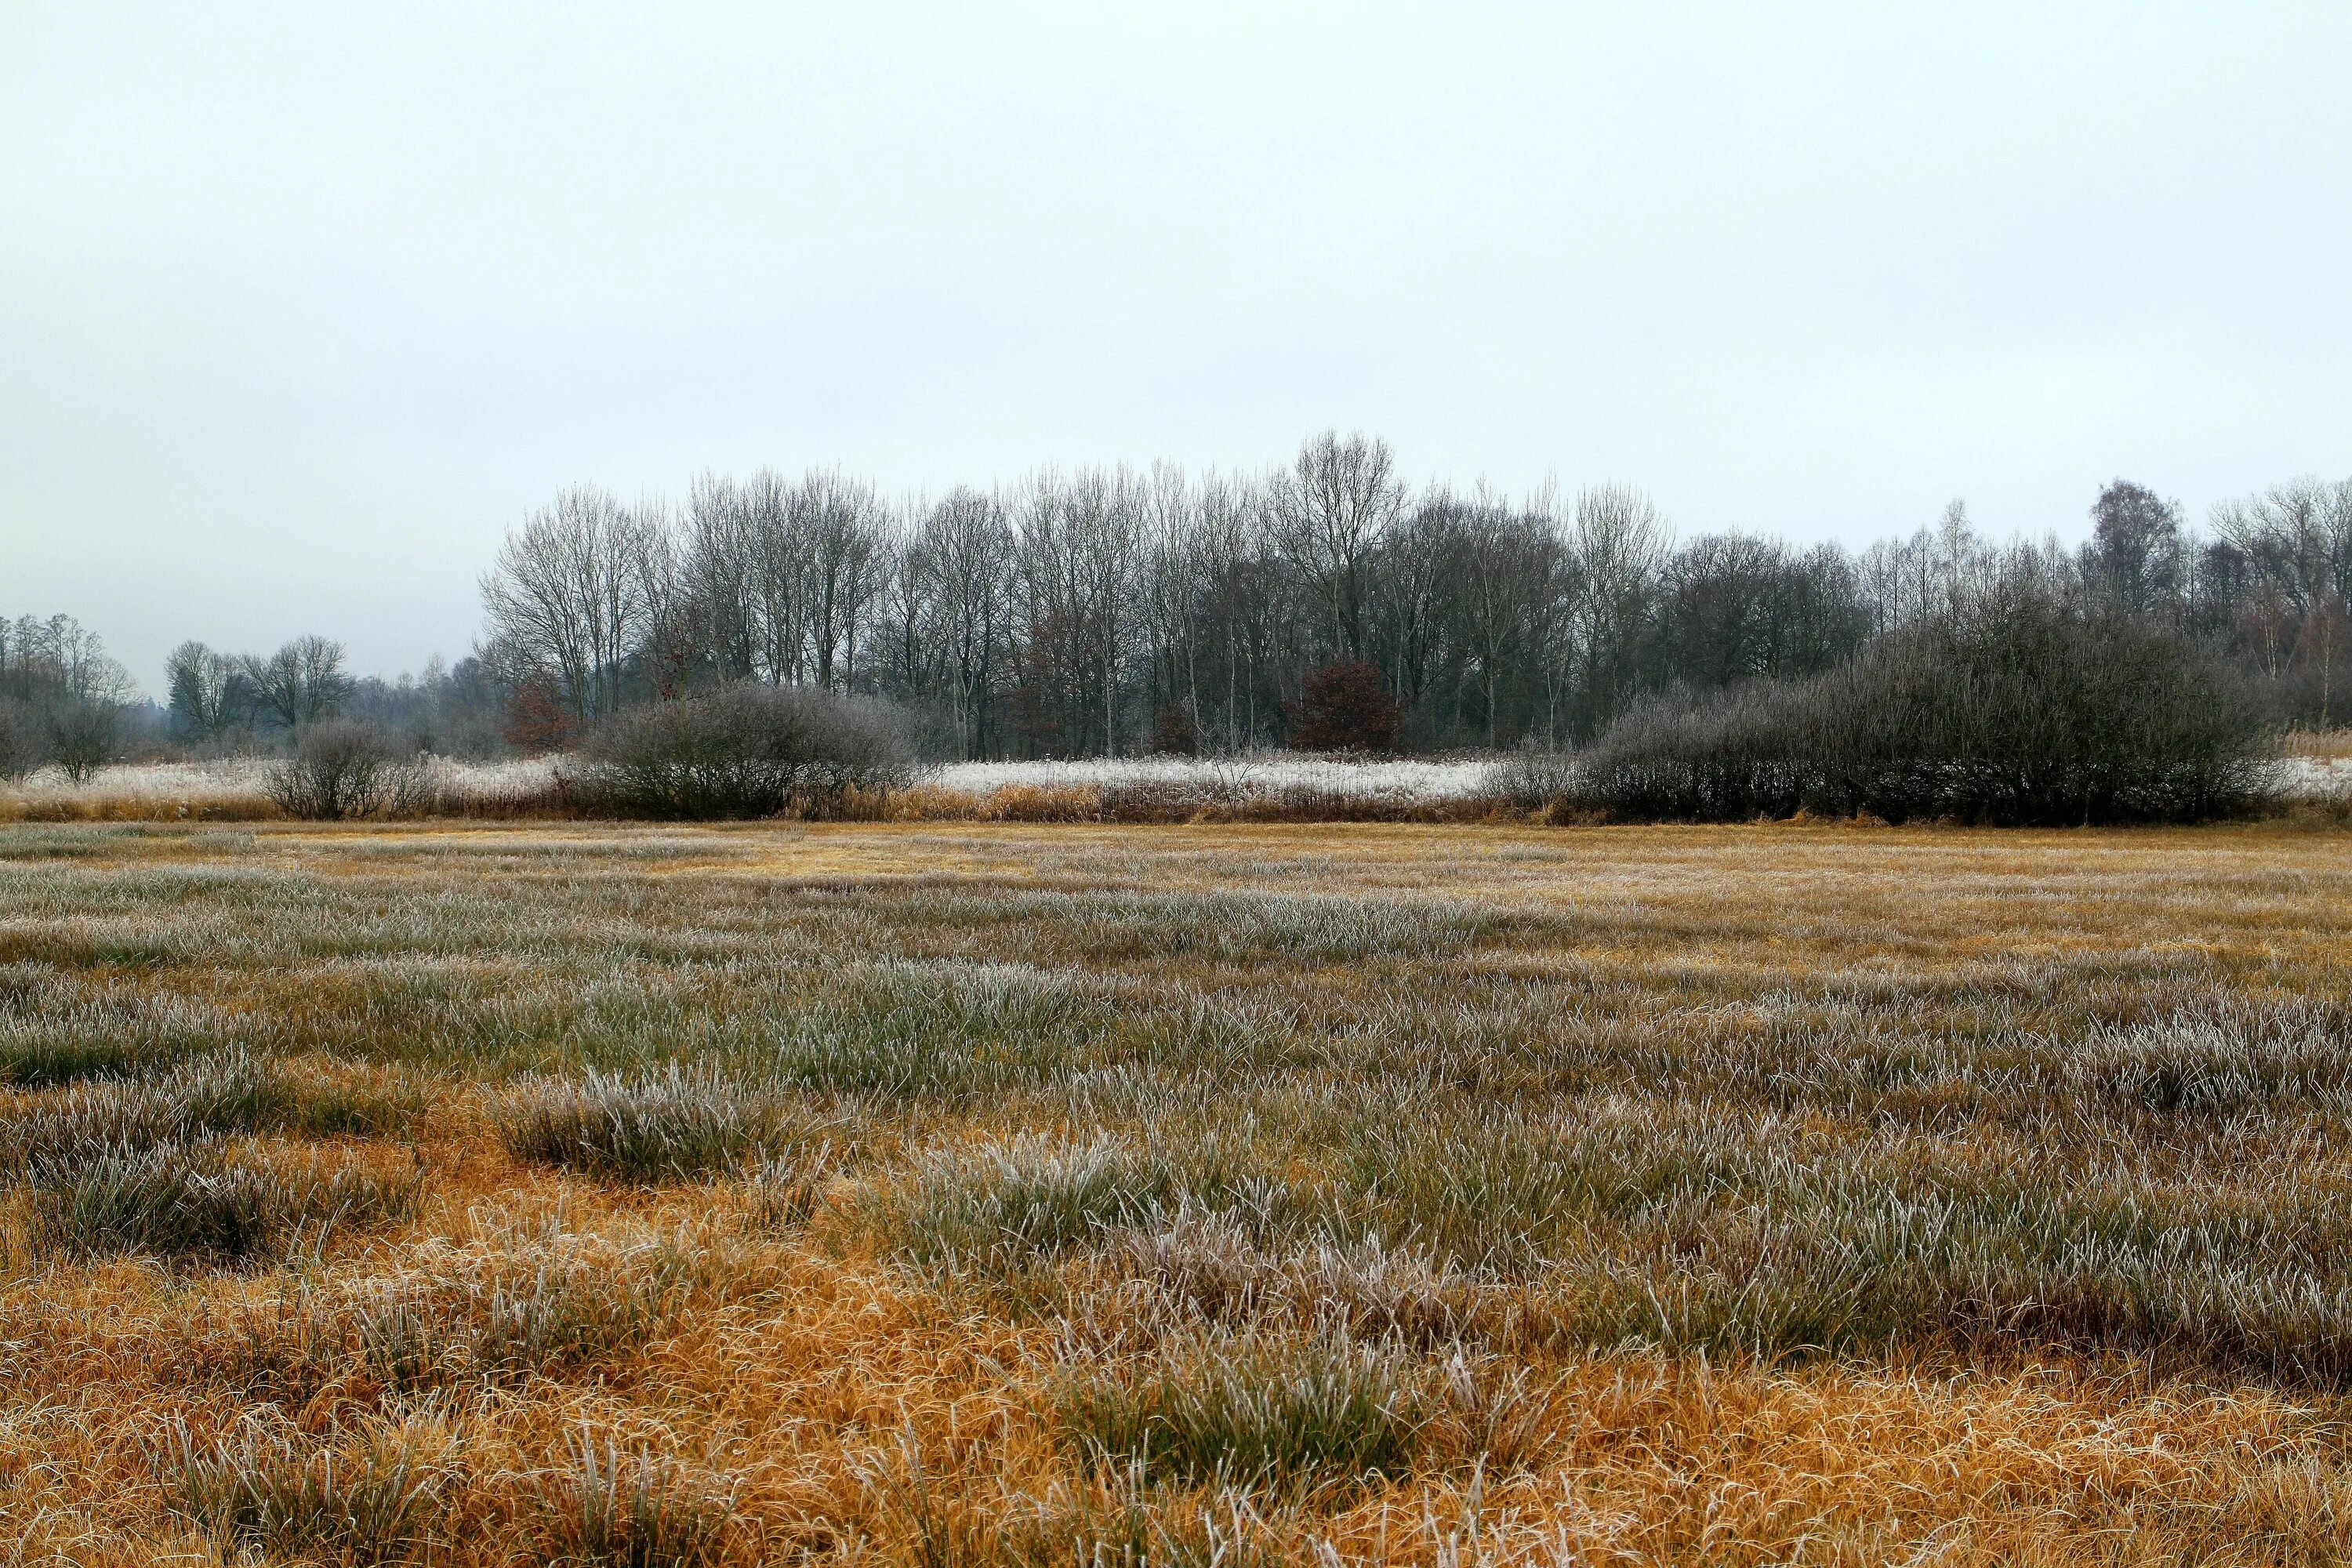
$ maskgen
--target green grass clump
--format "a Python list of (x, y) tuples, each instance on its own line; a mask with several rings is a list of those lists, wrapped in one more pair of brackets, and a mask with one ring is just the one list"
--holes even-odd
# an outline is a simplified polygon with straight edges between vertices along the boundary
[(0, 1084), (26, 1088), (44, 1088), (92, 1079), (124, 1078), (172, 1058), (171, 1054), (158, 1051), (146, 1042), (131, 1039), (83, 1037), (62, 1034), (26, 1032), (0, 1037)]
[(998, 1271), (1016, 1268), (1102, 1238), (1113, 1227), (1135, 1224), (1174, 1197), (1178, 1175), (1168, 1159), (1137, 1153), (1109, 1138), (1069, 1147), (1032, 1137), (1002, 1144), (941, 1152), (923, 1162), (892, 1206), (887, 1222), (902, 1255), (920, 1263)]
[(22, 1159), (148, 1149), (168, 1143), (193, 1144), (226, 1135), (284, 1132), (330, 1136), (356, 1132), (380, 1134), (406, 1127), (422, 1105), (416, 1098), (370, 1085), (304, 1078), (240, 1049), (184, 1061), (163, 1073), (120, 1083), (78, 1083), (0, 1123), (0, 1151)]
[(1057, 975), (1012, 965), (886, 964), (858, 977), (844, 993), (795, 1011), (758, 1067), (777, 1082), (800, 1089), (886, 1100), (960, 1099), (1043, 1084), (1064, 1073), (1116, 1020), (1106, 998)]
[(2279, 1106), (2307, 1107), (2339, 1115), (2352, 1108), (2352, 1052), (2344, 1042), (2344, 1020), (2309, 1005), (2262, 1007), (2228, 1001), (2129, 1026), (2097, 1028), (2068, 1056), (2059, 1079), (2063, 1087), (2121, 1107), (2187, 1117), (2217, 1118)]
[(1085, 1451), (1107, 1461), (1139, 1466), (1149, 1478), (1192, 1483), (1223, 1481), (1288, 1487), (1402, 1475), (1413, 1468), (1423, 1427), (1437, 1415), (1443, 1394), (1433, 1379), (1395, 1346), (1333, 1339), (1297, 1340), (1239, 1337), (1201, 1341), (1139, 1370), (1090, 1371), (1066, 1375), (1055, 1399), (1063, 1428)]
[(27, 1165), (34, 1246), (42, 1255), (80, 1258), (143, 1253), (173, 1261), (236, 1264), (266, 1255), (282, 1254), (307, 1237), (316, 1245), (339, 1229), (375, 1226), (405, 1215), (414, 1205), (416, 1185), (413, 1177), (385, 1177), (362, 1168), (229, 1152), (215, 1142), (165, 1142), (145, 1147), (84, 1148), (41, 1153)]
[(628, 1077), (591, 1072), (583, 1080), (538, 1079), (508, 1094), (494, 1110), (499, 1138), (516, 1158), (645, 1184), (698, 1178), (736, 1167), (777, 1142), (782, 1109), (772, 1098), (704, 1070), (688, 1071), (673, 1064), (661, 1072)]
[(1211, 1144), (1195, 1145), (1181, 1161), (1163, 1153), (1139, 1152), (1108, 1135), (1076, 1145), (1027, 1134), (1005, 1142), (933, 1152), (899, 1183), (867, 1192), (864, 1217), (892, 1250), (910, 1261), (958, 1272), (1015, 1273), (1082, 1247), (1100, 1245), (1177, 1210), (1273, 1209), (1280, 1201), (1226, 1152)]
[[(0, 970), (0, 1086), (39, 1089), (93, 1079), (125, 1079), (163, 1068), (192, 1057), (233, 1049), (253, 1033), (254, 1024), (219, 1007), (171, 994), (144, 992), (126, 984), (95, 987), (64, 967), (27, 963)], [(93, 953), (86, 956), (91, 963), (132, 959)]]

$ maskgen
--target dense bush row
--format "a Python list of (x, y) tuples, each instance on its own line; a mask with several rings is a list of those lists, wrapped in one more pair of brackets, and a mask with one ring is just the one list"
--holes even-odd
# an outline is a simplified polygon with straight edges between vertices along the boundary
[(1563, 773), (1522, 769), (1519, 792), (1629, 820), (1737, 820), (1807, 812), (2021, 825), (2199, 820), (2242, 813), (2263, 793), (2267, 732), (2230, 663), (2178, 627), (2014, 589), (1969, 613), (1931, 618), (1870, 645), (1840, 669), (1801, 683), (1759, 682), (1700, 700), (1672, 696), (1632, 712)]

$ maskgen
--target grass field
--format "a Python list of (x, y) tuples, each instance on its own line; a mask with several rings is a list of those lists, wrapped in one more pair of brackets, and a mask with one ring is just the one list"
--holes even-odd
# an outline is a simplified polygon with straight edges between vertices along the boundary
[(543, 823), (513, 827), (0, 827), (0, 1562), (745, 1563), (2327, 1563), (2352, 1556), (2352, 837), (2312, 826), (2050, 834), (1867, 829), (863, 825), (650, 829)]

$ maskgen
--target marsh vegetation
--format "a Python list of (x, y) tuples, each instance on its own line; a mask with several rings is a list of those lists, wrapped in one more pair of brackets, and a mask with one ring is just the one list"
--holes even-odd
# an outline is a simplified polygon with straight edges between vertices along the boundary
[(2323, 826), (1997, 834), (1841, 826), (1601, 829), (954, 823), (626, 827), (573, 823), (511, 826), (0, 829), (0, 1530), (27, 1560), (718, 1563), (768, 1562), (2316, 1563), (2352, 1552), (2352, 1237), (2347, 841)]

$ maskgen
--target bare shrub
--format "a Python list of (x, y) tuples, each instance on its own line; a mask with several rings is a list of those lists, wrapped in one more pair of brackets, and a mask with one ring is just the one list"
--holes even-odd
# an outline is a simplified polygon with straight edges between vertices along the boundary
[(1819, 760), (1814, 743), (1815, 716), (1804, 689), (1759, 683), (1699, 701), (1671, 696), (1627, 714), (1582, 762), (1576, 788), (1582, 797), (1617, 816), (1643, 820), (1735, 820), (1791, 815), (1803, 802)]
[(1580, 775), (1573, 752), (1529, 747), (1520, 750), (1498, 763), (1489, 775), (1488, 788), (1495, 797), (1525, 810), (1539, 809), (1576, 795)]
[(619, 815), (684, 819), (758, 818), (795, 811), (817, 816), (836, 811), (848, 793), (873, 794), (905, 782), (910, 763), (892, 710), (882, 704), (815, 689), (741, 684), (705, 696), (625, 710), (598, 728), (567, 782), (584, 805)]
[(381, 726), (352, 720), (330, 720), (310, 725), (299, 733), (290, 752), (269, 769), (266, 786), (272, 800), (289, 816), (312, 820), (331, 820), (413, 811), (422, 805), (427, 782), (423, 763), (400, 739)]

